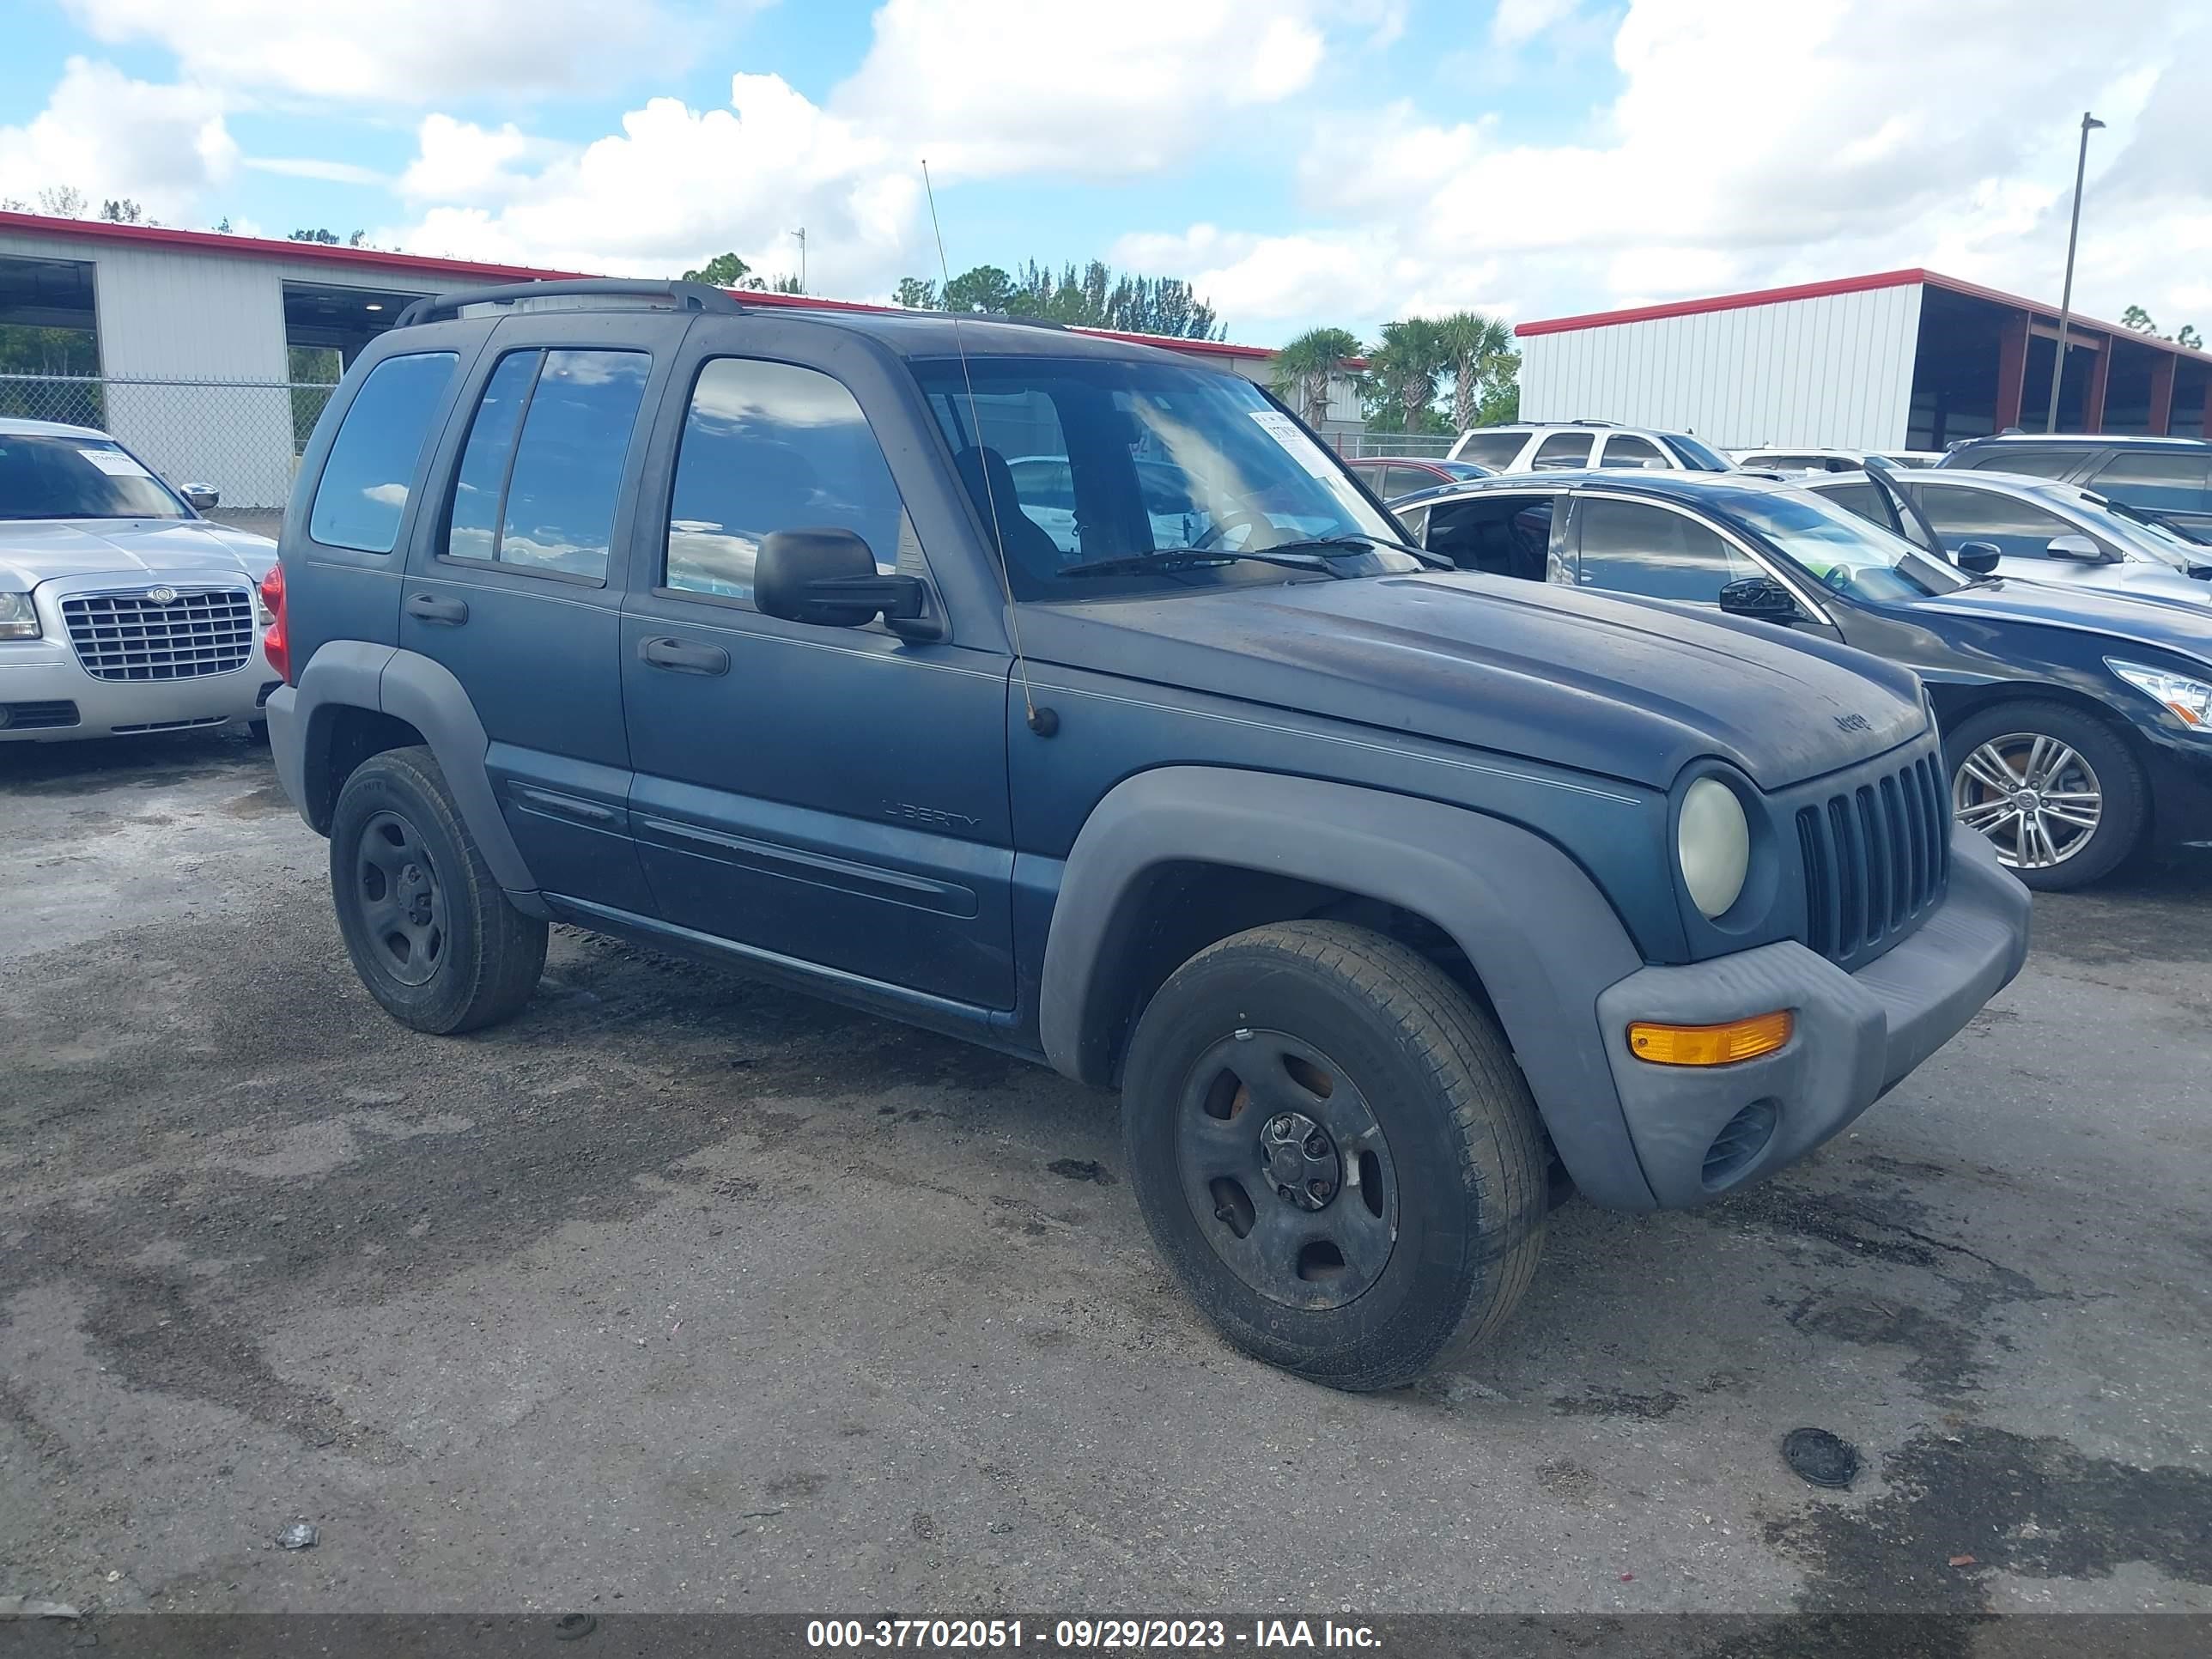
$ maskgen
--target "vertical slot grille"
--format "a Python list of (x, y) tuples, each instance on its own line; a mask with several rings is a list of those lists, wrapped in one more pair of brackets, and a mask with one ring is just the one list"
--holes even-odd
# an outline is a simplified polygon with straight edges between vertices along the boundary
[(1800, 808), (1795, 817), (1803, 865), (1808, 945), (1832, 960), (1852, 964), (1894, 939), (1942, 896), (1948, 884), (1949, 811), (1941, 766), (1925, 754), (1902, 768), (1893, 769)]

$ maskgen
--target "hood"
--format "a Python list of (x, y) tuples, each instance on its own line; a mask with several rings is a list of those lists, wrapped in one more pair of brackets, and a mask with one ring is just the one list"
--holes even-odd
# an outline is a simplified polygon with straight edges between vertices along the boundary
[(1911, 609), (1974, 618), (2042, 625), (2157, 646), (2195, 659), (2201, 665), (2212, 665), (2212, 604), (2202, 599), (2191, 604), (2141, 592), (2077, 582), (2061, 585), (2008, 577), (2000, 580), (1969, 586), (1936, 599), (1919, 600)]
[(258, 582), (276, 560), (277, 544), (271, 540), (205, 520), (0, 520), (0, 583), (27, 588), (55, 578), (106, 575), (167, 577), (241, 573)]
[(1164, 598), (1024, 607), (1024, 645), (1031, 658), (1527, 757), (1666, 789), (1689, 760), (1711, 755), (1735, 763), (1763, 789), (1783, 787), (1892, 748), (1926, 729), (1921, 691), (1911, 672), (1839, 646), (1669, 605), (1475, 574), (1440, 573), (1274, 586), (1235, 586)]

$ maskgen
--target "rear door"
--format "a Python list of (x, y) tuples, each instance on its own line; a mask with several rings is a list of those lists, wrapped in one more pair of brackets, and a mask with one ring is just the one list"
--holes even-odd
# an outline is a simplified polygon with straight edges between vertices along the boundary
[(677, 334), (665, 316), (580, 313), (518, 319), (500, 326), (483, 356), (436, 473), (443, 489), (415, 549), (400, 599), (400, 645), (444, 665), (465, 688), (490, 739), (485, 762), (503, 812), (534, 877), (547, 892), (640, 912), (651, 908), (626, 821), (630, 768), (618, 662), (622, 569), (629, 552), (647, 422)]
[[(839, 527), (860, 535), (883, 569), (930, 574), (893, 468), (852, 390), (825, 366), (701, 349), (688, 356), (656, 446), (655, 487), (621, 627), (620, 668), (636, 777), (630, 804), (639, 850), (663, 919), (764, 953), (981, 1008), (1012, 1008), (1012, 843), (1005, 748), (1010, 656), (955, 641), (902, 639), (879, 623), (848, 629), (781, 621), (753, 608), (751, 573), (761, 541), (778, 529)], [(1050, 453), (1033, 448), (1015, 463), (1048, 495), (1063, 485)], [(930, 452), (909, 441), (892, 446), (902, 467), (926, 467)]]

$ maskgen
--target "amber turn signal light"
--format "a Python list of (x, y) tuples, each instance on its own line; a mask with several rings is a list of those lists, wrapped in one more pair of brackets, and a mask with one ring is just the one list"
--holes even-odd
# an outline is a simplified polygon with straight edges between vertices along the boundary
[(1793, 1017), (1785, 1010), (1717, 1024), (1685, 1025), (1637, 1021), (1627, 1029), (1630, 1051), (1640, 1060), (1660, 1065), (1707, 1066), (1728, 1065), (1762, 1056), (1782, 1048), (1792, 1036)]

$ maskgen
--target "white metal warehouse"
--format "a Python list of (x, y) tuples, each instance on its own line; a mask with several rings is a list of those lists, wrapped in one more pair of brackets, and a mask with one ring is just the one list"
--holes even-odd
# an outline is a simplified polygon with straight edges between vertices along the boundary
[[(1719, 446), (1928, 449), (2008, 428), (2042, 431), (2059, 327), (2058, 308), (1919, 268), (1839, 280), (1525, 323), (1516, 330), (1522, 356), (1521, 416), (1532, 420), (1598, 419), (1686, 430)], [(2205, 434), (2212, 355), (2076, 316), (2069, 320), (2058, 431)]]
[[(295, 464), (341, 369), (414, 298), (464, 287), (586, 274), (413, 255), (370, 249), (0, 211), (0, 412), (106, 427), (173, 482), (210, 482), (222, 490), (227, 512), (274, 513), (288, 500)], [(1123, 336), (1207, 360), (1263, 384), (1271, 380), (1273, 351), (1228, 343)], [(1348, 379), (1333, 386), (1328, 432), (1359, 430), (1358, 398)], [(836, 307), (849, 302), (749, 291), (748, 303)]]

